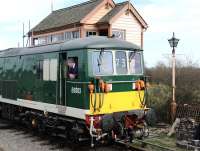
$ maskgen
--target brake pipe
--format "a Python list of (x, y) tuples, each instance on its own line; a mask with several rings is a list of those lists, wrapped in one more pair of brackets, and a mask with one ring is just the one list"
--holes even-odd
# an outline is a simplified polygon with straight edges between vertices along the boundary
[(95, 130), (94, 127), (94, 119), (92, 115), (90, 118), (90, 129), (91, 143), (91, 147), (94, 147), (94, 137), (97, 137), (97, 135), (93, 134), (94, 130)]
[(96, 129), (94, 127), (94, 118), (92, 115), (90, 118), (90, 130), (89, 130), (91, 138), (91, 146), (93, 149), (94, 145), (94, 139), (95, 137), (97, 142), (98, 141), (109, 134), (105, 133), (104, 133), (100, 135), (97, 135), (92, 132), (95, 132), (96, 134)]

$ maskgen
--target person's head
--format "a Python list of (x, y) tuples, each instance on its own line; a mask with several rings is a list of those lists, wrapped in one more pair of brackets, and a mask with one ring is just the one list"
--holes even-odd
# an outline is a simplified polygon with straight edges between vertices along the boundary
[(75, 65), (75, 61), (74, 58), (68, 58), (67, 63), (67, 64), (69, 67), (73, 67)]

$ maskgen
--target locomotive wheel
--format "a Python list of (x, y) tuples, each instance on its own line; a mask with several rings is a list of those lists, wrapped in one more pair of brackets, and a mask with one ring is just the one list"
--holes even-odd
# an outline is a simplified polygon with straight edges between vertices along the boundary
[(46, 128), (45, 123), (43, 120), (39, 120), (38, 123), (38, 130), (39, 134), (44, 134), (46, 132)]
[(0, 119), (2, 116), (2, 104), (0, 104)]
[(14, 120), (14, 115), (15, 117), (14, 112), (14, 106), (9, 104), (2, 104), (2, 106), (1, 113), (2, 111), (1, 117), (5, 119)]
[(120, 122), (116, 122), (116, 123), (113, 130), (115, 134), (116, 134), (118, 138), (123, 139), (125, 135), (124, 127), (122, 123)]
[(68, 129), (68, 131), (66, 133), (66, 140), (69, 146), (72, 150), (77, 150), (79, 146), (80, 142), (79, 141), (79, 135), (76, 131), (72, 129)]
[(77, 135), (75, 131), (74, 132), (73, 128), (75, 124), (68, 123), (66, 126), (65, 134), (66, 136), (66, 141), (70, 143), (76, 142), (76, 138), (75, 140), (76, 136), (74, 135)]
[(75, 144), (79, 144), (79, 140), (80, 136), (78, 132), (75, 130), (74, 131), (72, 127), (70, 130), (69, 128), (67, 132), (66, 133), (66, 138), (68, 142)]
[(108, 135), (105, 137), (104, 144), (108, 145), (112, 145), (114, 141), (113, 137), (112, 136), (112, 132), (108, 132)]

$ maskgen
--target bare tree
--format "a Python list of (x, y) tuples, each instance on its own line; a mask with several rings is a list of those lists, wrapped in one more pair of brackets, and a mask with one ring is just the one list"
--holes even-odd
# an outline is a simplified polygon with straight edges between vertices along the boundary
[[(200, 68), (197, 62), (194, 61), (190, 58), (188, 58), (184, 60), (177, 60), (176, 67), (176, 100), (178, 104), (183, 104), (187, 103), (188, 104), (196, 103), (200, 102)], [(159, 108), (159, 112), (164, 111), (162, 116), (167, 115), (168, 111), (168, 108), (166, 108), (171, 98), (171, 66), (167, 65), (162, 62), (158, 62), (156, 66), (151, 68), (147, 68), (145, 73), (151, 77), (151, 82), (153, 86), (149, 88), (149, 95), (148, 102), (150, 102), (149, 106), (154, 108), (158, 110)], [(158, 92), (158, 88), (160, 89)]]

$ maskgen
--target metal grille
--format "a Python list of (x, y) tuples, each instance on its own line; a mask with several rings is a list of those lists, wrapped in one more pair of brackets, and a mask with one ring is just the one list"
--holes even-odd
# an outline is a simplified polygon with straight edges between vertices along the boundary
[(17, 81), (12, 81), (14, 80), (10, 81), (2, 81), (1, 86), (2, 84), (2, 97), (5, 98), (13, 99), (17, 99)]
[(2, 95), (3, 83), (3, 81), (0, 81), (0, 95)]

